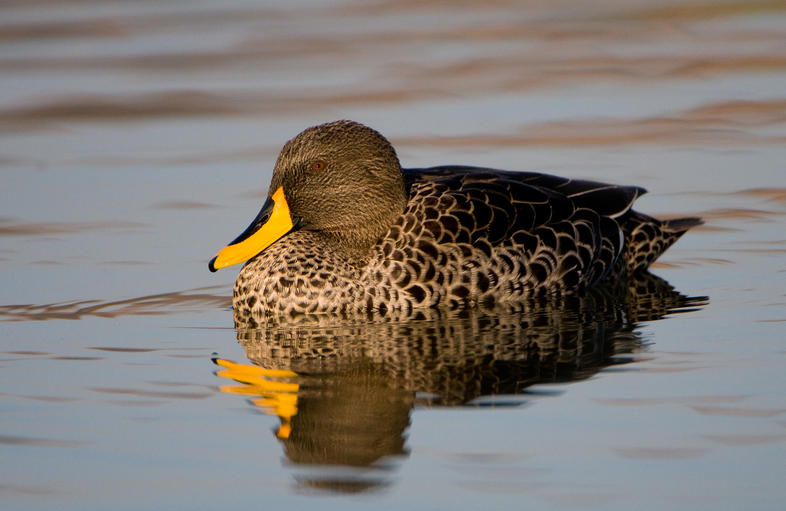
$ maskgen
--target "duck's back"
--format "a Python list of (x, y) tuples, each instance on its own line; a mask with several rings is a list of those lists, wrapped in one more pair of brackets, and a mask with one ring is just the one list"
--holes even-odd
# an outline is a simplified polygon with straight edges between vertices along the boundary
[(368, 284), (364, 301), (371, 308), (439, 306), (443, 305), (462, 306), (480, 303), (513, 302), (537, 292), (562, 291), (580, 289), (616, 275), (644, 269), (688, 228), (701, 222), (697, 219), (661, 222), (631, 210), (632, 203), (646, 190), (633, 186), (619, 186), (529, 172), (513, 172), (465, 166), (445, 166), (404, 171), (410, 199), (406, 210), (376, 248), (377, 252), (366, 269), (364, 278)]

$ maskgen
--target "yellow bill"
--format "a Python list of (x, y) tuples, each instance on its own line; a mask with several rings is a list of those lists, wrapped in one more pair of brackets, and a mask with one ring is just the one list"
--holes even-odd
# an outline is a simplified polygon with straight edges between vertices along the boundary
[(255, 256), (294, 228), (294, 224), (284, 194), (283, 187), (279, 187), (265, 203), (257, 216), (243, 233), (216, 254), (216, 255), (209, 263), (209, 271), (214, 272), (222, 268), (243, 262)]

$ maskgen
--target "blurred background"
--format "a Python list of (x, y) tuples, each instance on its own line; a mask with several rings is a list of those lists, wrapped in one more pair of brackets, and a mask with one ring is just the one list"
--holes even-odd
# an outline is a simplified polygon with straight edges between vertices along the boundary
[(658, 216), (700, 215), (708, 224), (686, 236), (653, 269), (682, 291), (712, 300), (702, 311), (639, 327), (646, 346), (630, 373), (604, 371), (559, 397), (513, 411), (478, 412), (414, 409), (409, 433), (409, 455), (382, 496), (336, 498), (325, 505), (438, 508), (517, 503), (565, 508), (776, 509), (786, 496), (782, 487), (786, 410), (783, 334), (786, 279), (786, 5), (781, 1), (689, 0), (511, 1), (175, 1), (5, 0), (0, 7), (0, 346), (1, 356), (0, 495), (13, 509), (78, 508), (214, 508), (223, 503), (314, 504), (293, 483), (271, 428), (276, 417), (258, 416), (240, 399), (218, 393), (210, 353), (245, 361), (228, 309), (235, 269), (209, 274), (206, 261), (245, 228), (261, 206), (278, 152), (285, 141), (310, 125), (343, 118), (366, 123), (391, 139), (405, 168), (455, 163), (537, 171), (646, 187), (636, 209)]
[[(721, 179), (730, 188), (746, 186), (751, 163), (727, 155), (755, 147), (760, 170), (781, 177), (786, 82), (782, 2), (483, 2), (251, 2), (96, 2), (67, 0), (62, 2), (4, 2), (0, 35), (0, 144), (4, 185), (0, 227), (4, 233), (39, 236), (38, 243), (17, 243), (0, 254), (13, 266), (13, 284), (2, 291), (4, 303), (96, 297), (73, 289), (31, 289), (31, 274), (62, 273), (45, 262), (70, 262), (77, 277), (100, 276), (104, 288), (137, 294), (148, 288), (150, 271), (166, 274), (159, 291), (234, 280), (230, 272), (202, 275), (203, 262), (247, 225), (264, 194), (275, 158), (282, 144), (307, 126), (345, 117), (374, 126), (394, 142), (404, 166), (462, 163), (547, 172), (643, 185), (656, 193), (706, 191), (706, 183)], [(663, 200), (652, 209), (701, 210), (700, 203), (680, 197), (678, 201)], [(40, 237), (49, 235), (79, 239), (72, 248)]]

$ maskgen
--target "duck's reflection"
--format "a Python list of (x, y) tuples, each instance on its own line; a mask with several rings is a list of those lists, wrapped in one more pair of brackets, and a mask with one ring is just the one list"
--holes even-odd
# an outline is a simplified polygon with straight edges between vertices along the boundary
[[(526, 388), (537, 383), (574, 381), (588, 378), (607, 365), (625, 363), (643, 341), (636, 331), (637, 322), (655, 320), (673, 312), (688, 311), (705, 304), (706, 297), (685, 297), (660, 278), (647, 273), (621, 287), (596, 289), (584, 295), (533, 300), (520, 310), (423, 311), (409, 317), (375, 316), (340, 318), (322, 316), (298, 317), (283, 325), (260, 324), (259, 318), (235, 316), (238, 339), (253, 365), (237, 363), (217, 358), (218, 376), (236, 381), (221, 387), (222, 391), (249, 395), (253, 404), (267, 413), (279, 416), (281, 423), (276, 433), (291, 463), (334, 469), (313, 471), (297, 479), (307, 487), (346, 491), (363, 491), (385, 483), (386, 459), (406, 454), (405, 442), (410, 412), (415, 404), (433, 406), (462, 406), (493, 396), (523, 394)], [(375, 468), (371, 470), (334, 470), (338, 466)], [(522, 400), (492, 400), (498, 405)]]

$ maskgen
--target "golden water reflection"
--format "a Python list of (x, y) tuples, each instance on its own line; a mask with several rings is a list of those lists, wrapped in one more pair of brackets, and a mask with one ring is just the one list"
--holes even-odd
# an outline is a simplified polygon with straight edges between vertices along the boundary
[(413, 318), (368, 316), (337, 319), (325, 316), (299, 317), (284, 325), (259, 324), (259, 318), (235, 316), (237, 339), (244, 348), (250, 364), (215, 358), (219, 377), (234, 381), (220, 386), (223, 392), (248, 396), (250, 403), (266, 414), (278, 416), (280, 424), (275, 433), (289, 461), (298, 466), (368, 468), (368, 472), (327, 470), (313, 472), (297, 479), (301, 486), (343, 492), (365, 491), (385, 484), (384, 473), (391, 470), (390, 458), (407, 455), (406, 434), (413, 406), (503, 406), (523, 404), (534, 393), (531, 385), (586, 380), (608, 365), (629, 363), (645, 341), (637, 330), (640, 322), (660, 319), (669, 314), (694, 310), (706, 303), (707, 297), (686, 297), (660, 278), (648, 274), (616, 289), (596, 289), (582, 297), (573, 296), (534, 300), (521, 310), (423, 311)]

